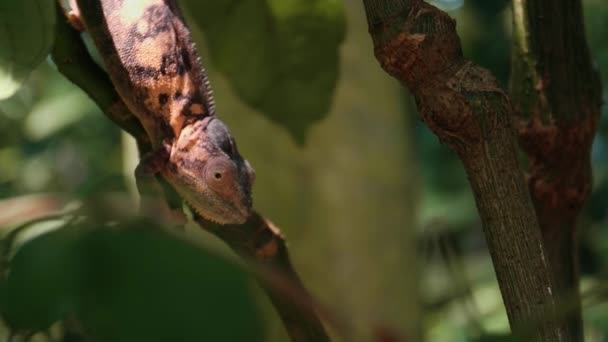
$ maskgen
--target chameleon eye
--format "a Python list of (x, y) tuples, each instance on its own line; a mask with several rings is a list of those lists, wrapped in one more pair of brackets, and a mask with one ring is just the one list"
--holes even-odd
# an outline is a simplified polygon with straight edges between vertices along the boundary
[(231, 161), (224, 158), (212, 158), (208, 163), (205, 169), (204, 177), (208, 185), (213, 191), (224, 194), (230, 194), (234, 189), (236, 178), (236, 171), (235, 167)]

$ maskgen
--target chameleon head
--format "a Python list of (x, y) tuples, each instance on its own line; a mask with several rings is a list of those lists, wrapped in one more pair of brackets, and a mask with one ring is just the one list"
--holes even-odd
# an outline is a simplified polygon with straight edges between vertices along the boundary
[(244, 223), (251, 213), (252, 209), (251, 189), (255, 176), (254, 170), (247, 161), (242, 158), (237, 149), (236, 144), (226, 125), (216, 117), (212, 116), (185, 126), (171, 148), (169, 164), (165, 171), (165, 176), (173, 185), (188, 204), (199, 214), (209, 220), (222, 224), (239, 224)]

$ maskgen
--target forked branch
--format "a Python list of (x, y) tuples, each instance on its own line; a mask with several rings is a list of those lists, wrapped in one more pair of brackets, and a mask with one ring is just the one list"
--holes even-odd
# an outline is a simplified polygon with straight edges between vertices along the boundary
[(508, 96), (490, 72), (464, 59), (459, 38), (455, 29), (455, 21), (444, 12), (421, 0), (363, 0), (376, 57), (385, 71), (403, 83), (415, 97), (421, 118), (441, 140), (455, 151), (463, 162), (473, 191), (486, 238), (511, 326), (515, 333), (532, 334), (525, 340), (566, 341), (564, 327), (559, 325), (555, 317), (556, 311), (555, 284), (551, 275), (534, 209), (517, 159), (516, 138), (511, 122), (513, 107)]

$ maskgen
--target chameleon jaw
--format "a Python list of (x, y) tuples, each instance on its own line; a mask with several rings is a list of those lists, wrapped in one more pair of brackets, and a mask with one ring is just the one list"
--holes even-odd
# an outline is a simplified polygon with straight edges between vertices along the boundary
[(245, 214), (241, 212), (243, 219), (239, 219), (238, 221), (234, 220), (226, 220), (222, 218), (218, 215), (211, 214), (209, 213), (205, 213), (196, 206), (184, 199), (184, 201), (193, 213), (197, 216), (201, 217), (206, 220), (216, 224), (224, 225), (241, 224), (245, 223), (251, 215), (252, 211), (250, 208)]

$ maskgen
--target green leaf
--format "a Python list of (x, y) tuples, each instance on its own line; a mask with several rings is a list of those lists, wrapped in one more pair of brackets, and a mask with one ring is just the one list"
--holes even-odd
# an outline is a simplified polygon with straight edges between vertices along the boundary
[(19, 250), (12, 261), (8, 279), (0, 285), (1, 312), (13, 329), (26, 330), (41, 330), (56, 320), (69, 314), (80, 322), (94, 341), (262, 341), (262, 332), (257, 305), (251, 293), (249, 279), (242, 270), (225, 260), (160, 231), (154, 224), (140, 221), (114, 227), (92, 227), (67, 228), (46, 234), (29, 242)]
[(16, 92), (32, 70), (48, 55), (54, 40), (55, 6), (54, 1), (48, 0), (1, 0), (0, 5), (0, 99), (8, 98)]
[(25, 243), (19, 250), (12, 260), (9, 266), (10, 273), (8, 279), (0, 284), (0, 308), (2, 316), (15, 331), (40, 331), (47, 328), (53, 323), (75, 309), (78, 290), (78, 284), (82, 270), (76, 244), (78, 233), (72, 229), (61, 229), (54, 232), (44, 234)]
[(302, 142), (310, 125), (324, 117), (329, 110), (338, 77), (339, 46), (344, 37), (345, 25), (343, 2), (338, 0), (248, 0), (214, 1), (182, 0), (195, 22), (205, 31), (213, 65), (227, 76), (237, 94), (247, 103), (287, 129), (297, 141)]
[(507, 334), (496, 334), (488, 333), (482, 335), (473, 341), (477, 342), (514, 342), (515, 340), (511, 335)]
[(82, 92), (77, 92), (73, 91), (64, 93), (59, 96), (45, 97), (34, 105), (24, 123), (24, 130), (28, 137), (35, 141), (44, 139), (56, 134), (65, 128), (81, 120), (87, 113), (87, 109), (90, 108), (90, 98)]

